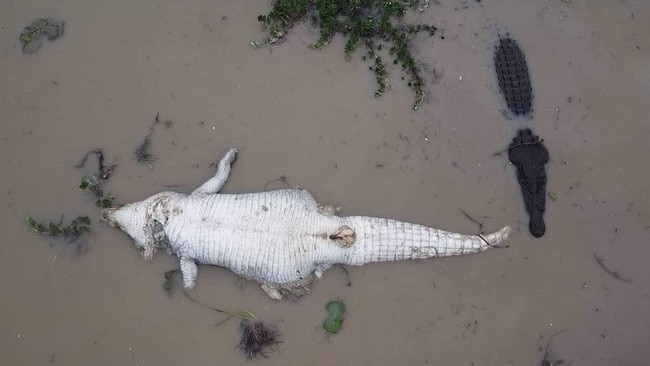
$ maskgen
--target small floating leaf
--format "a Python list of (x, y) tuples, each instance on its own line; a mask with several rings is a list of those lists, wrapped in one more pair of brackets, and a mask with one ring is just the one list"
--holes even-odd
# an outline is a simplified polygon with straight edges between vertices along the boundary
[(344, 319), (344, 315), (346, 308), (345, 304), (340, 301), (332, 301), (327, 303), (325, 307), (328, 312), (328, 316), (323, 324), (324, 329), (329, 333), (333, 334), (338, 333), (341, 329), (342, 323)]
[(79, 187), (80, 189), (85, 190), (91, 185), (91, 184), (90, 180), (86, 177), (83, 177), (80, 182)]

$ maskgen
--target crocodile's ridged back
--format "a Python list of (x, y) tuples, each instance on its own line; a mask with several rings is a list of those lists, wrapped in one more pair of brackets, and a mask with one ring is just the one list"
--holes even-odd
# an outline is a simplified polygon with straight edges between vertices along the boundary
[(316, 204), (307, 192), (299, 190), (282, 190), (266, 192), (230, 195), (225, 194), (188, 197), (178, 205), (183, 208), (183, 212), (168, 221), (167, 234), (173, 248), (178, 251), (177, 255), (190, 257), (200, 262), (229, 268), (237, 274), (251, 278), (277, 283), (286, 283), (298, 281), (311, 274), (315, 264), (327, 259), (333, 251), (339, 250), (336, 245), (328, 240), (327, 234), (336, 230), (341, 225), (336, 222), (337, 218), (328, 218), (317, 212)]
[(494, 55), (494, 61), (500, 89), (506, 100), (508, 107), (514, 114), (519, 115), (527, 114), (531, 111), (533, 95), (527, 64), (524, 54), (515, 40), (506, 37), (500, 39), (499, 44), (496, 48)]

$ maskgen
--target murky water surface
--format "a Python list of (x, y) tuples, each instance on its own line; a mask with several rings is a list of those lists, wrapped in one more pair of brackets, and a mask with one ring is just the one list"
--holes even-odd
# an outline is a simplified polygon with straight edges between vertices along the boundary
[[(428, 71), (428, 100), (418, 112), (411, 111), (412, 92), (393, 74), (393, 90), (381, 98), (373, 99), (374, 78), (359, 57), (345, 63), (340, 38), (321, 53), (306, 48), (318, 35), (306, 25), (295, 28), (286, 42), (270, 50), (252, 50), (248, 41), (262, 36), (255, 16), (269, 9), (269, 1), (3, 1), (0, 5), (0, 101), (2, 116), (0, 131), (0, 213), (3, 218), (0, 251), (0, 362), (4, 365), (234, 365), (247, 363), (237, 349), (237, 322), (215, 327), (219, 315), (188, 302), (180, 293), (170, 297), (161, 289), (164, 272), (177, 266), (177, 259), (163, 254), (144, 264), (126, 236), (100, 222), (91, 198), (76, 187), (83, 172), (73, 167), (87, 151), (99, 146), (120, 163), (107, 187), (122, 202), (134, 201), (168, 188), (188, 193), (213, 173), (213, 163), (232, 145), (241, 150), (225, 192), (259, 191), (278, 176), (309, 190), (320, 202), (344, 205), (344, 213), (389, 217), (471, 234), (479, 230), (460, 210), (483, 222), (487, 231), (509, 224), (516, 228), (508, 248), (465, 257), (349, 267), (350, 287), (341, 269), (331, 268), (302, 301), (272, 302), (256, 285), (238, 286), (236, 276), (222, 268), (200, 268), (196, 298), (226, 309), (247, 309), (280, 328), (283, 342), (260, 365), (540, 365), (550, 336), (557, 333), (547, 351), (571, 365), (646, 365), (650, 328), (650, 194), (648, 186), (650, 124), (650, 2), (641, 1), (479, 1), (435, 0), (421, 18), (445, 29), (439, 37), (418, 39), (415, 53)], [(556, 199), (547, 201), (547, 235), (536, 240), (527, 232), (527, 218), (513, 168), (504, 156), (492, 156), (507, 145), (518, 127), (530, 125), (550, 150), (548, 189)], [(506, 120), (492, 64), (492, 51), (497, 34), (509, 32), (520, 42), (528, 60), (535, 93), (533, 121)], [(84, 247), (56, 246), (30, 232), (24, 223), (25, 215), (56, 221), (64, 212), (67, 218), (86, 213), (93, 218), (93, 233)], [(66, 20), (66, 35), (30, 55), (22, 54), (17, 38), (23, 27), (41, 15)], [(321, 328), (327, 300), (342, 299), (349, 306), (342, 332), (327, 338)], [(133, 153), (158, 114), (173, 125), (155, 129), (152, 136), (153, 170), (136, 162)], [(633, 280), (628, 284), (612, 277), (593, 260), (596, 253), (610, 269)], [(277, 181), (266, 188), (283, 188)]]

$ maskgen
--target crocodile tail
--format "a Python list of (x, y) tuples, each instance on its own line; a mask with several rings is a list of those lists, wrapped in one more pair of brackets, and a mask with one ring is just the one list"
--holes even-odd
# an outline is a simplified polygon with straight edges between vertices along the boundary
[(342, 262), (351, 265), (360, 265), (373, 262), (392, 261), (450, 256), (476, 253), (493, 247), (497, 247), (508, 238), (511, 230), (509, 226), (504, 227), (497, 231), (486, 235), (468, 235), (450, 232), (415, 224), (382, 218), (362, 217), (348, 217), (347, 221), (349, 226), (355, 230), (356, 236), (355, 243), (345, 250)]
[(507, 103), (509, 109), (516, 115), (525, 115), (532, 111), (532, 102), (533, 96), (531, 83), (527, 63), (525, 57), (517, 42), (509, 37), (499, 38), (499, 43), (496, 48), (494, 54), (494, 59), (497, 76), (500, 89)]

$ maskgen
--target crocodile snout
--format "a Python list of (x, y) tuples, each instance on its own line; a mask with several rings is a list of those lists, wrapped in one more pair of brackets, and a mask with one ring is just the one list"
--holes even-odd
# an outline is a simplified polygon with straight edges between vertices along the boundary
[(117, 209), (115, 208), (106, 208), (101, 211), (101, 219), (106, 222), (111, 226), (115, 228), (120, 228), (118, 224), (115, 220), (115, 213)]

